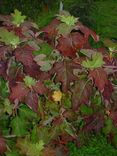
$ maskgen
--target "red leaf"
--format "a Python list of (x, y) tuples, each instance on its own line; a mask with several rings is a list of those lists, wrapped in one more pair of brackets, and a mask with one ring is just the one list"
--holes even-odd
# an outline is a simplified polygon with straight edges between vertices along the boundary
[(15, 56), (18, 62), (19, 61), (23, 63), (23, 65), (30, 66), (33, 64), (33, 54), (32, 53), (35, 49), (29, 46), (25, 46), (21, 48), (17, 48), (15, 51)]
[(61, 36), (58, 40), (58, 43), (56, 48), (62, 53), (62, 55), (66, 56), (75, 57), (76, 55), (76, 50), (74, 46), (73, 45), (71, 36), (67, 37), (65, 37)]
[(83, 131), (90, 132), (92, 131), (99, 132), (100, 130), (104, 125), (104, 118), (103, 114), (101, 114), (97, 113), (99, 114), (94, 114), (90, 116), (86, 116), (84, 119), (85, 124), (83, 128), (82, 129)]
[(10, 99), (13, 101), (17, 99), (19, 100), (17, 101), (23, 101), (25, 96), (28, 94), (29, 90), (28, 87), (27, 89), (23, 83), (17, 83), (16, 85), (11, 87), (11, 90)]
[(7, 68), (7, 62), (5, 61), (0, 61), (0, 76), (3, 76), (1, 77), (6, 78), (7, 76), (7, 72), (6, 74)]
[(86, 83), (86, 81), (82, 80), (78, 80), (80, 81), (77, 81), (72, 89), (72, 105), (74, 112), (76, 110), (77, 111), (78, 110), (80, 105), (83, 104), (88, 104), (90, 99), (90, 97), (92, 93), (92, 87), (90, 83)]
[(25, 99), (25, 103), (34, 111), (37, 112), (38, 110), (38, 94), (34, 93), (36, 92), (30, 91), (32, 92), (29, 92)]
[(109, 101), (110, 101), (113, 91), (113, 87), (110, 81), (108, 79), (108, 84), (105, 85), (104, 90), (102, 93), (102, 94), (104, 98), (105, 99)]
[(95, 69), (91, 71), (90, 70), (89, 77), (91, 77), (92, 78), (96, 86), (99, 90), (100, 91), (102, 92), (104, 89), (105, 85), (108, 85), (108, 78), (106, 72), (105, 73), (104, 69), (100, 68), (96, 69)]
[(46, 93), (48, 89), (47, 89), (41, 81), (38, 81), (34, 87), (33, 88), (36, 93), (41, 94), (41, 95)]
[(99, 40), (99, 36), (92, 30), (82, 24), (83, 23), (78, 22), (78, 25), (77, 26), (82, 33), (83, 33), (86, 40), (88, 40), (91, 35), (95, 41), (98, 42)]
[(73, 74), (73, 69), (77, 69), (79, 66), (71, 61), (67, 60), (64, 60), (66, 61), (56, 63), (53, 68), (51, 72), (52, 72), (51, 74), (57, 73), (55, 74), (57, 74), (56, 76), (56, 80), (57, 82), (61, 82), (62, 84), (62, 89), (64, 92), (68, 91), (68, 90), (70, 87), (70, 83), (74, 81), (74, 79), (75, 81), (77, 77), (74, 75)]
[(1, 136), (0, 137), (0, 154), (2, 154), (6, 152), (7, 148), (5, 139)]
[(27, 65), (24, 66), (24, 72), (28, 75), (36, 79), (39, 79), (40, 77), (41, 72), (42, 73), (40, 70), (39, 66), (34, 62), (33, 61), (32, 65), (29, 66)]
[(6, 59), (6, 54), (10, 53), (11, 49), (10, 47), (6, 46), (1, 46), (0, 44), (0, 60), (2, 60)]
[(52, 38), (57, 35), (57, 28), (56, 30), (57, 27), (60, 23), (60, 21), (56, 19), (55, 19), (53, 20), (52, 21), (52, 22), (44, 28), (41, 30), (46, 33), (47, 33), (48, 37), (51, 38)]
[(77, 50), (83, 47), (83, 46), (85, 42), (84, 38), (83, 37), (80, 33), (76, 32), (77, 33), (72, 33), (67, 36), (66, 37), (62, 36), (58, 39), (58, 43), (56, 47), (64, 56), (75, 57), (76, 55)]
[(117, 127), (117, 110), (113, 111), (111, 111), (110, 114), (111, 119), (112, 119), (115, 126)]

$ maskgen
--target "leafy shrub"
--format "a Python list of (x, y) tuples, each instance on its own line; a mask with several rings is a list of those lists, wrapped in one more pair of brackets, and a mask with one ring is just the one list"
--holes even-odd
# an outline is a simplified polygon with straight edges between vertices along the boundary
[(65, 146), (68, 141), (75, 141), (79, 144), (81, 143), (78, 138), (82, 132), (97, 133), (101, 131), (110, 138), (110, 141), (117, 147), (117, 133), (116, 128), (117, 124), (116, 117), (116, 101), (117, 92), (116, 83), (117, 71), (116, 48), (109, 45), (109, 50), (103, 47), (98, 49), (93, 49), (88, 41), (91, 36), (95, 42), (99, 43), (99, 36), (93, 31), (81, 23), (78, 18), (73, 16), (68, 12), (62, 10), (52, 22), (45, 27), (39, 30), (36, 24), (24, 20), (27, 18), (16, 9), (14, 13), (9, 16), (1, 15), (0, 18), (1, 23), (0, 28), (0, 73), (1, 79), (0, 88), (3, 88), (4, 92), (1, 92), (0, 101), (0, 127), (1, 131), (0, 136), (0, 153), (3, 154), (6, 150), (6, 156), (13, 155), (20, 155), (22, 154), (28, 156), (33, 155), (55, 155), (66, 155), (66, 150)]
[(77, 148), (75, 144), (73, 143), (69, 143), (68, 145), (70, 152), (69, 151), (69, 156), (94, 156), (92, 155), (99, 156), (108, 156), (106, 155), (111, 156), (115, 156), (117, 154), (117, 150), (111, 145), (107, 142), (106, 138), (101, 135), (96, 135), (98, 136), (92, 136), (90, 140), (87, 144), (87, 145), (80, 148)]

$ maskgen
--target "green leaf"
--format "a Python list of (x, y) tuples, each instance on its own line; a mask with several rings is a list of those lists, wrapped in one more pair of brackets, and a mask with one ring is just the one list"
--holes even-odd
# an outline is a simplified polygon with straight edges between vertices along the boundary
[(41, 156), (42, 152), (42, 151), (44, 148), (44, 144), (43, 140), (40, 140), (36, 143), (32, 143), (29, 139), (25, 138), (26, 139), (18, 139), (17, 145), (19, 149), (20, 148), (21, 153), (26, 155), (27, 156)]
[(10, 32), (4, 28), (0, 28), (0, 41), (5, 43), (7, 45), (12, 45), (15, 49), (19, 43), (20, 45), (20, 40), (18, 36), (16, 36), (14, 32)]
[(105, 125), (103, 129), (103, 133), (107, 135), (108, 134), (110, 133), (113, 127), (113, 124), (112, 119), (109, 118), (105, 120)]
[(18, 27), (21, 25), (19, 24), (22, 24), (26, 18), (26, 16), (20, 14), (22, 13), (18, 10), (16, 9), (15, 8), (14, 13), (11, 14), (12, 18), (12, 23)]
[(18, 110), (19, 110), (19, 116), (24, 119), (30, 120), (31, 121), (35, 119), (36, 120), (40, 119), (39, 118), (36, 113), (29, 108), (26, 104), (22, 104), (22, 106), (21, 104)]
[(91, 115), (93, 113), (93, 109), (85, 105), (81, 105), (80, 108), (81, 113), (84, 115)]
[(54, 61), (48, 60), (47, 59), (46, 55), (44, 54), (39, 54), (41, 55), (37, 55), (34, 59), (35, 62), (40, 66), (40, 70), (43, 71), (47, 72), (48, 71), (52, 68), (53, 64)]
[(63, 94), (62, 99), (62, 103), (66, 109), (70, 109), (72, 105), (71, 101), (71, 97), (67, 94)]
[(63, 35), (67, 35), (68, 34), (72, 31), (73, 27), (73, 26), (70, 25), (69, 27), (66, 23), (62, 23), (58, 25), (57, 30), (58, 28), (58, 33)]
[(103, 57), (101, 53), (97, 53), (92, 56), (92, 60), (87, 60), (82, 62), (82, 66), (86, 68), (92, 69), (102, 67), (103, 63), (104, 65)]
[(4, 98), (8, 97), (9, 93), (8, 86), (7, 82), (2, 78), (0, 78), (0, 96)]
[(25, 76), (24, 81), (26, 86), (30, 88), (36, 84), (36, 80), (29, 76)]
[(104, 45), (109, 48), (110, 52), (111, 51), (117, 50), (117, 43), (112, 41), (113, 40), (107, 39), (104, 40)]
[(13, 150), (15, 151), (8, 151), (4, 154), (6, 154), (6, 156), (21, 156), (17, 150)]
[(45, 42), (40, 45), (40, 49), (38, 51), (34, 51), (33, 54), (36, 55), (42, 54), (49, 55), (50, 55), (50, 54), (53, 50), (52, 46), (51, 46), (47, 43)]
[(78, 20), (79, 19), (71, 15), (58, 15), (58, 19), (62, 22), (69, 26), (74, 26), (75, 24)]
[(5, 99), (4, 102), (4, 112), (9, 114), (10, 116), (12, 114), (12, 110), (13, 108), (9, 100), (10, 99)]
[(23, 136), (27, 134), (27, 124), (25, 120), (18, 116), (14, 117), (16, 118), (13, 118), (12, 122), (11, 120), (12, 134), (13, 134), (19, 137)]
[(55, 84), (53, 81), (49, 80), (45, 80), (44, 83), (45, 86), (50, 89), (55, 91), (56, 90), (60, 90), (61, 83), (59, 82)]
[(75, 136), (75, 132), (71, 124), (72, 123), (70, 123), (65, 120), (64, 119), (63, 127), (62, 127), (67, 133), (73, 137)]

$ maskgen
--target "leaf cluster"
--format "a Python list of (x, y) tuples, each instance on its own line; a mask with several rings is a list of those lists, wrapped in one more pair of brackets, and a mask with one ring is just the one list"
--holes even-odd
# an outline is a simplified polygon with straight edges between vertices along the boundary
[[(97, 49), (93, 49), (90, 44), (89, 39), (91, 36), (94, 42), (99, 42), (99, 36), (94, 31), (83, 25), (80, 21), (76, 22), (76, 18), (69, 14), (69, 19), (64, 16), (64, 20), (57, 17), (47, 26), (41, 29), (38, 29), (37, 25), (29, 21), (25, 21), (25, 16), (21, 15), (21, 12), (15, 10), (15, 13), (10, 16), (0, 16), (1, 23), (0, 32), (0, 89), (1, 87), (0, 97), (0, 154), (13, 155), (19, 155), (34, 156), (43, 155), (46, 153), (53, 153), (53, 155), (67, 155), (65, 145), (70, 141), (74, 141), (82, 145), (84, 141), (78, 137), (84, 132), (91, 133), (97, 133), (101, 132), (105, 135), (108, 135), (111, 143), (117, 147), (117, 119), (116, 110), (117, 84), (116, 80), (117, 76), (117, 63), (115, 55), (111, 55), (109, 47), (104, 47)], [(67, 31), (61, 31), (63, 23)], [(70, 24), (70, 29), (68, 29), (68, 23)], [(115, 48), (112, 53), (116, 53)], [(69, 22), (65, 23), (66, 19)]]

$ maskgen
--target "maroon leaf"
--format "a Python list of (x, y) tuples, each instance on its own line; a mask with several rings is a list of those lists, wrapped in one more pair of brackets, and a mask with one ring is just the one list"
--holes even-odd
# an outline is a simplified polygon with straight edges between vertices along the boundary
[(17, 99), (19, 101), (23, 101), (25, 96), (28, 94), (29, 90), (27, 87), (25, 87), (24, 83), (17, 83), (16, 85), (11, 87), (11, 91), (10, 98), (11, 101), (15, 101)]
[(24, 72), (28, 75), (29, 75), (34, 78), (37, 79), (41, 78), (40, 77), (41, 72), (42, 73), (40, 70), (40, 67), (34, 62), (33, 61), (32, 65), (29, 66), (27, 65), (24, 66)]
[(56, 19), (52, 20), (52, 21), (49, 25), (42, 29), (43, 32), (47, 33), (48, 37), (51, 38), (55, 37), (57, 34), (57, 29), (56, 29), (58, 25), (59, 23), (60, 25), (60, 21)]
[(95, 41), (98, 42), (99, 40), (99, 36), (92, 30), (82, 24), (83, 23), (78, 22), (77, 26), (79, 30), (83, 33), (86, 40), (88, 40), (91, 35)]
[(76, 110), (77, 111), (78, 110), (80, 105), (83, 104), (88, 104), (90, 99), (90, 97), (92, 93), (92, 86), (89, 82), (88, 84), (85, 80), (81, 80), (77, 81), (72, 89), (72, 105), (74, 112)]
[(0, 154), (2, 154), (6, 152), (7, 148), (6, 141), (5, 140), (1, 135), (0, 137)]
[(38, 94), (34, 93), (36, 92), (30, 91), (32, 92), (29, 92), (25, 99), (25, 103), (34, 111), (37, 112), (38, 110)]
[(29, 66), (30, 67), (33, 63), (33, 54), (32, 53), (35, 49), (27, 45), (21, 48), (17, 48), (15, 51), (15, 54), (16, 60), (21, 62), (24, 64), (22, 65)]
[(105, 85), (108, 85), (108, 78), (106, 72), (105, 73), (104, 69), (100, 68), (92, 70), (91, 70), (89, 74), (89, 78), (90, 76), (93, 80), (96, 86), (99, 90), (100, 91), (102, 92), (104, 89)]
[(47, 89), (41, 81), (38, 81), (34, 87), (33, 88), (36, 93), (41, 94), (41, 95), (46, 93), (48, 89)]
[(55, 64), (51, 72), (52, 72), (52, 74), (56, 73), (57, 74), (56, 76), (56, 80), (57, 82), (61, 82), (62, 84), (62, 89), (64, 92), (68, 91), (68, 90), (70, 87), (70, 83), (77, 79), (78, 78), (74, 75), (73, 74), (73, 69), (75, 69), (79, 68), (79, 66), (71, 61), (67, 60), (63, 61), (62, 63), (62, 61)]
[(90, 132), (92, 131), (99, 132), (100, 130), (104, 125), (104, 118), (103, 114), (98, 113), (96, 114), (92, 114), (94, 115), (84, 117), (84, 124), (85, 124), (83, 128), (82, 129), (83, 131)]
[(112, 97), (113, 89), (112, 83), (108, 80), (108, 84), (106, 84), (102, 93), (102, 94), (104, 98), (105, 99), (109, 101), (110, 101), (111, 97)]
[(0, 61), (0, 76), (1, 76), (6, 79), (7, 75), (7, 72), (6, 74), (7, 70), (7, 62), (5, 61)]
[(1, 46), (0, 44), (0, 60), (5, 60), (6, 58), (6, 54), (10, 53), (11, 48), (7, 46)]
[(76, 50), (74, 46), (73, 45), (71, 36), (67, 37), (65, 37), (61, 36), (58, 40), (58, 43), (56, 48), (62, 53), (62, 55), (66, 56), (75, 57), (76, 55)]
[(112, 111), (110, 112), (110, 116), (113, 121), (114, 124), (117, 128), (117, 110)]

